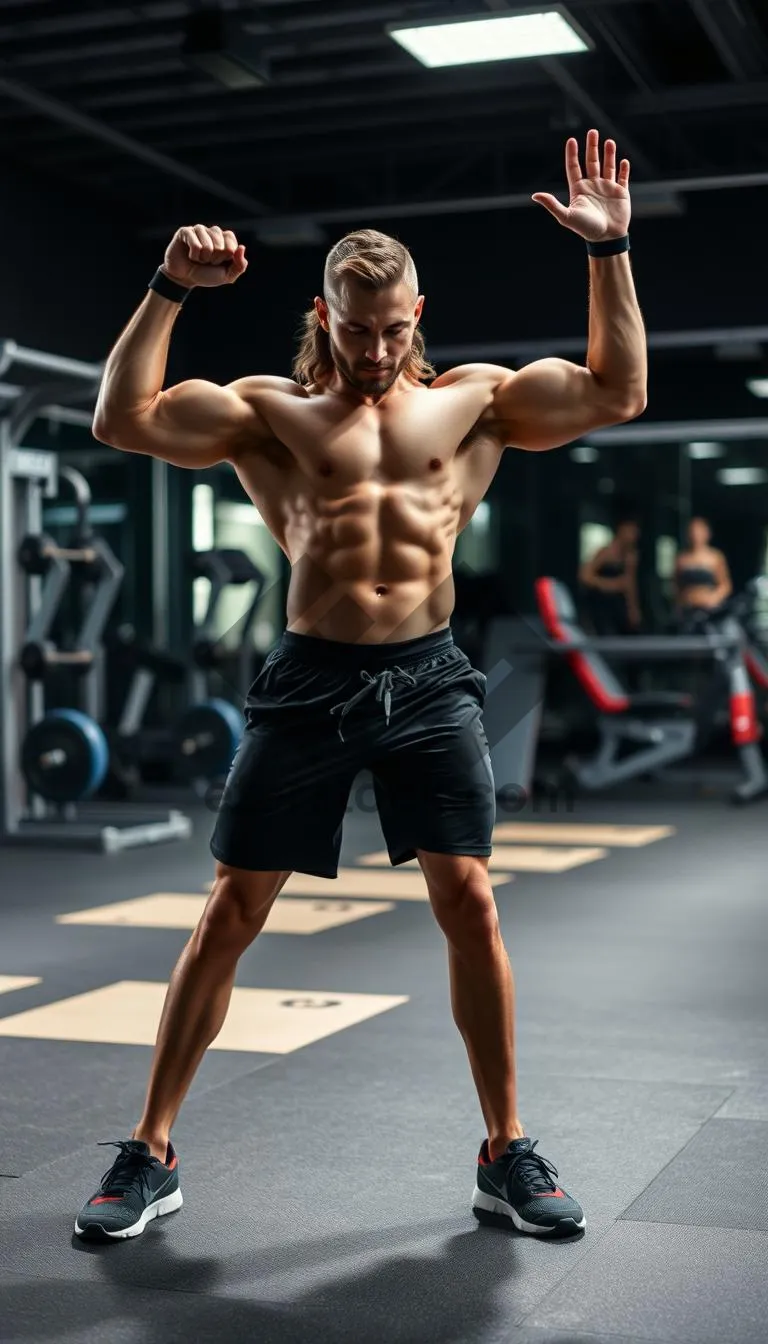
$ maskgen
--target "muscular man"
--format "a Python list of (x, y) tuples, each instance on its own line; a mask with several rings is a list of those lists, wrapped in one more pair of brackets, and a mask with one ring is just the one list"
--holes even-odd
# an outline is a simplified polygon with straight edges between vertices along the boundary
[(485, 681), (451, 640), (452, 554), (456, 538), (489, 486), (505, 446), (544, 451), (639, 413), (645, 405), (646, 344), (627, 254), (629, 164), (608, 140), (601, 165), (598, 133), (591, 131), (583, 177), (576, 140), (567, 142), (568, 208), (549, 195), (533, 197), (598, 252), (590, 262), (591, 310), (587, 366), (549, 358), (516, 372), (482, 363), (454, 369), (433, 380), (418, 327), (423, 305), (411, 256), (401, 244), (372, 230), (348, 235), (327, 256), (323, 290), (308, 317), (294, 378), (248, 377), (222, 388), (196, 379), (162, 391), (169, 340), (187, 288), (231, 283), (246, 271), (245, 251), (230, 231), (200, 226), (179, 229), (167, 251), (161, 272), (108, 359), (95, 417), (94, 435), (106, 443), (192, 469), (229, 461), (292, 565), (286, 632), (248, 694), (244, 736), (225, 789), (212, 842), (217, 877), (204, 913), (173, 974), (163, 1011), (143, 1115), (97, 1192), (77, 1217), (77, 1233), (116, 1238), (138, 1235), (150, 1220), (182, 1203), (171, 1128), (204, 1053), (224, 1024), (239, 958), (260, 931), (291, 870), (335, 877), (347, 794), (359, 769), (370, 768), (391, 862), (420, 861), (436, 919), (447, 940), (453, 1015), (466, 1045), (487, 1133), (479, 1154), (473, 1210), (539, 1236), (573, 1234), (586, 1226), (581, 1207), (552, 1180), (558, 1173), (524, 1133), (516, 1093), (513, 980), (487, 872), (494, 819), (494, 793), (481, 717)]
[(588, 613), (595, 633), (599, 636), (625, 635), (640, 628), (641, 620), (637, 582), (639, 528), (635, 520), (625, 519), (617, 524), (613, 538), (580, 567), (579, 579), (586, 591)]

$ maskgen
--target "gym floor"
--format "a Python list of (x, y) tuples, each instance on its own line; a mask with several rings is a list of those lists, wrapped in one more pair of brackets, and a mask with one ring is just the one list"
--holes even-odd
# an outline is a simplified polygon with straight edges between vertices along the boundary
[(62, 1344), (264, 1340), (271, 1344), (516, 1344), (765, 1343), (768, 1314), (768, 913), (764, 867), (765, 803), (740, 811), (722, 802), (645, 792), (633, 798), (578, 800), (569, 815), (521, 814), (499, 824), (493, 873), (502, 926), (516, 976), (521, 1119), (588, 1216), (585, 1237), (551, 1244), (478, 1226), (469, 1205), (483, 1126), (463, 1047), (450, 1015), (445, 949), (417, 871), (387, 868), (377, 821), (358, 790), (346, 827), (342, 878), (336, 883), (294, 879), (241, 966), (228, 1026), (204, 1062), (173, 1134), (182, 1164), (184, 1207), (133, 1241), (104, 1247), (73, 1236), (73, 1219), (116, 1153), (95, 1144), (127, 1136), (140, 1110), (164, 984), (201, 907), (213, 871), (207, 843), (212, 817), (200, 810), (192, 840), (113, 856), (10, 849), (2, 852), (3, 933), (0, 949), (0, 1331), (3, 1342), (49, 1340)]

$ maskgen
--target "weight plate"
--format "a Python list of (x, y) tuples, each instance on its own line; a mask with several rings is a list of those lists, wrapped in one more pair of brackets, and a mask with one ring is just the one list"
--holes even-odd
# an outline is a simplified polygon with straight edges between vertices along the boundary
[(242, 714), (230, 702), (215, 698), (191, 708), (183, 716), (176, 727), (176, 740), (181, 771), (187, 779), (211, 779), (227, 773), (239, 744), (244, 725)]
[(35, 794), (55, 803), (73, 802), (87, 798), (97, 791), (106, 774), (109, 762), (109, 751), (106, 737), (97, 723), (81, 711), (70, 709), (52, 710), (28, 731), (22, 745), (21, 769), (29, 787)]

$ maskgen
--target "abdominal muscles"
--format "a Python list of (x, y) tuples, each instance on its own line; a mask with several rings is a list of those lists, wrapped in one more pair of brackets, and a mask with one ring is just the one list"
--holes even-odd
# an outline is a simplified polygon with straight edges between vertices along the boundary
[(288, 628), (297, 632), (344, 641), (373, 643), (414, 638), (447, 625), (453, 606), (452, 555), (459, 523), (461, 497), (452, 481), (385, 484), (371, 480), (354, 484), (338, 499), (298, 496), (292, 501), (285, 543), (293, 566), (288, 599)]

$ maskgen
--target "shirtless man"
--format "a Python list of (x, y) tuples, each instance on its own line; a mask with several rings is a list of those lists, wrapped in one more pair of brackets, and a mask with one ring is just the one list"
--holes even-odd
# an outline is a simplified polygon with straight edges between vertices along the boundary
[(346, 801), (353, 778), (366, 765), (373, 772), (380, 818), (392, 863), (418, 858), (448, 951), (453, 1015), (467, 1049), (487, 1133), (479, 1152), (474, 1213), (536, 1235), (572, 1235), (586, 1226), (581, 1206), (553, 1181), (558, 1171), (537, 1152), (519, 1117), (516, 1091), (513, 980), (487, 872), (494, 820), (494, 792), (481, 716), (485, 681), (453, 643), (449, 624), (453, 605), (452, 557), (455, 541), (489, 486), (506, 446), (545, 451), (643, 411), (646, 385), (645, 338), (628, 256), (629, 165), (607, 140), (601, 164), (598, 132), (589, 132), (583, 177), (575, 139), (565, 148), (570, 207), (545, 194), (533, 198), (589, 244), (591, 305), (587, 367), (548, 358), (516, 372), (482, 363), (453, 369), (432, 381), (418, 325), (423, 305), (411, 256), (400, 243), (370, 230), (350, 235), (331, 250), (292, 379), (253, 376), (221, 388), (196, 379), (162, 391), (170, 336), (188, 288), (232, 283), (246, 271), (245, 250), (230, 231), (202, 226), (181, 228), (168, 247), (161, 271), (108, 358), (93, 429), (102, 442), (192, 469), (229, 461), (292, 565), (286, 632), (252, 687), (246, 706), (246, 730), (225, 789), (212, 842), (217, 876), (204, 913), (173, 974), (165, 1003), (142, 1119), (76, 1223), (77, 1234), (118, 1239), (140, 1234), (150, 1219), (178, 1208), (182, 1202), (171, 1128), (204, 1053), (224, 1024), (239, 958), (261, 930), (291, 870), (335, 877)]

